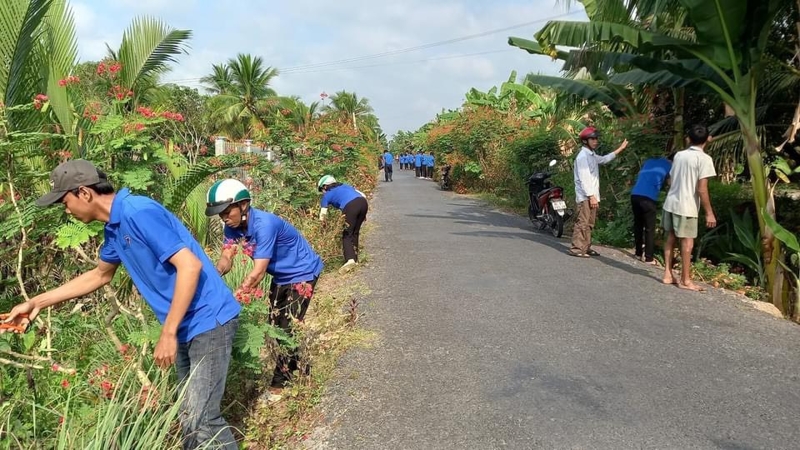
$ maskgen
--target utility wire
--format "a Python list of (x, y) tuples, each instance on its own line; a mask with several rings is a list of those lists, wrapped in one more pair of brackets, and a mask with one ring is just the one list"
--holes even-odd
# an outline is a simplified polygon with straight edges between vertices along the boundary
[[(295, 73), (303, 73), (307, 70), (344, 64), (372, 59), (376, 59), (436, 47), (455, 43), (486, 36), (539, 23), (569, 16), (584, 12), (581, 10), (577, 10), (571, 12), (514, 25), (473, 34), (455, 38), (420, 45), (391, 51), (337, 60), (288, 67), (283, 69), (279, 69), (280, 75)], [(202, 77), (173, 80), (169, 81), (171, 83), (179, 83), (184, 82), (199, 81)], [(346, 69), (346, 66), (339, 69)]]

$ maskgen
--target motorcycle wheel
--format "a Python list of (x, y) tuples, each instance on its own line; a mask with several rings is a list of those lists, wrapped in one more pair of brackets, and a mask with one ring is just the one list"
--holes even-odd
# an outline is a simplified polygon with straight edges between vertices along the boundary
[(564, 224), (563, 217), (554, 211), (550, 211), (551, 223), (550, 223), (552, 235), (559, 239), (563, 234), (563, 228)]

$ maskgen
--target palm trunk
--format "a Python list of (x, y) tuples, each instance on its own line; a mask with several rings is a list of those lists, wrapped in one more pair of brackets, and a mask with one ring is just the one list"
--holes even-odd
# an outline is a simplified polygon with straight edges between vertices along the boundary
[(756, 207), (759, 226), (762, 238), (762, 253), (765, 266), (766, 284), (772, 303), (783, 312), (786, 313), (787, 309), (783, 296), (783, 286), (784, 282), (782, 268), (779, 262), (781, 255), (780, 243), (766, 224), (761, 214), (764, 210), (774, 218), (775, 214), (774, 200), (770, 196), (765, 175), (764, 166), (756, 131), (754, 112), (752, 112), (745, 117), (739, 116), (740, 124), (745, 140), (745, 145), (749, 170), (750, 170), (754, 201)]

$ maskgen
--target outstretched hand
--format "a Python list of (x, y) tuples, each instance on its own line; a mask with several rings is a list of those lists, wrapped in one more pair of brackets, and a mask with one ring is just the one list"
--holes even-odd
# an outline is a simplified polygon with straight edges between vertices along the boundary
[(39, 313), (39, 308), (35, 307), (34, 303), (29, 301), (30, 302), (21, 303), (17, 305), (7, 314), (0, 315), (0, 333), (12, 332), (17, 333), (24, 333), (30, 324)]

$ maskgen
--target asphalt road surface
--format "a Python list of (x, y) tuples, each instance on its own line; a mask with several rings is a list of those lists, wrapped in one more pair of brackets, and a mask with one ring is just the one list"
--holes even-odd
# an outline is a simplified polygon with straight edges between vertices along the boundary
[(599, 248), (602, 256), (586, 260), (567, 256), (567, 242), (533, 230), (526, 218), (499, 212), (470, 198), (439, 190), (434, 182), (416, 179), (409, 172), (395, 171), (393, 183), (381, 182), (367, 218), (373, 228), (365, 243), (370, 257), (358, 275), (372, 290), (363, 300), (363, 325), (378, 336), (372, 346), (351, 351), (343, 359), (322, 405), (325, 421), (309, 440), (309, 447), (337, 449), (642, 449), (800, 449), (800, 327), (753, 309), (734, 296), (717, 290), (699, 294), (660, 284), (660, 274), (614, 250)]

